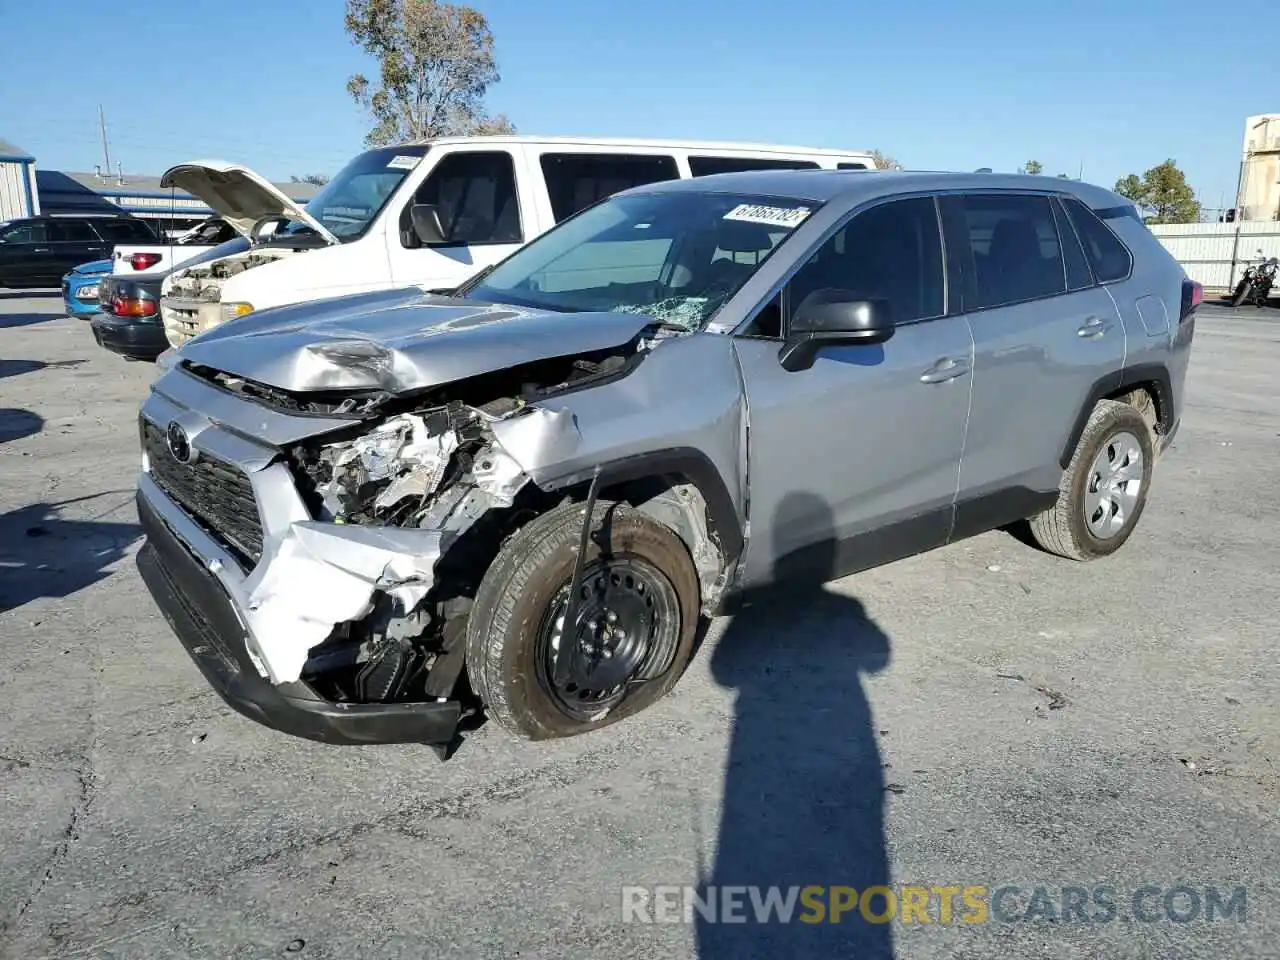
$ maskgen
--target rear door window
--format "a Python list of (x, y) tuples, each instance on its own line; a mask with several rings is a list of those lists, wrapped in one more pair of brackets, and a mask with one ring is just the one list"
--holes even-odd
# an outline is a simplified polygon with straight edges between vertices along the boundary
[(664, 155), (579, 154), (546, 153), (541, 156), (540, 162), (555, 219), (557, 223), (579, 211), (616, 193), (636, 186), (679, 178), (679, 171), (674, 157)]
[(444, 156), (415, 194), (415, 203), (435, 205), (437, 210), (446, 243), (462, 245), (520, 243), (522, 235), (514, 167), (511, 155), (504, 151), (450, 153)]
[(693, 177), (733, 172), (779, 169), (819, 169), (818, 162), (795, 159), (721, 156), (691, 156), (687, 159)]
[(1062, 294), (1066, 289), (1064, 260), (1049, 198), (1044, 196), (980, 194), (961, 197), (959, 225), (964, 236), (957, 238), (963, 249), (967, 245), (972, 261), (973, 281), (965, 307), (973, 309), (994, 307)]
[(98, 237), (88, 223), (82, 220), (72, 219), (59, 219), (50, 221), (51, 235), (51, 240), (58, 242), (93, 243), (97, 241)]
[(153, 242), (158, 238), (147, 224), (137, 220), (121, 219), (105, 219), (93, 224), (98, 234), (106, 241), (116, 243), (144, 243)]
[(1075, 228), (1084, 246), (1085, 253), (1099, 282), (1106, 282), (1123, 279), (1130, 274), (1132, 259), (1129, 250), (1098, 216), (1077, 199), (1068, 197), (1062, 201)]

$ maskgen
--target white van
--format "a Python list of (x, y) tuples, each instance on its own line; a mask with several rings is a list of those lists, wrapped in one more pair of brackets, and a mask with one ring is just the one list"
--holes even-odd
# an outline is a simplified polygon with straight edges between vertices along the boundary
[(734, 171), (781, 168), (876, 169), (870, 152), (711, 142), (498, 136), (447, 138), (368, 150), (355, 158), (302, 208), (269, 182), (241, 165), (219, 161), (195, 161), (174, 166), (163, 175), (161, 186), (187, 190), (253, 242), (249, 250), (170, 273), (162, 286), (162, 313), (169, 342), (176, 347), (208, 328), (267, 307), (402, 286), (449, 290), (567, 217), (620, 190), (651, 182)]

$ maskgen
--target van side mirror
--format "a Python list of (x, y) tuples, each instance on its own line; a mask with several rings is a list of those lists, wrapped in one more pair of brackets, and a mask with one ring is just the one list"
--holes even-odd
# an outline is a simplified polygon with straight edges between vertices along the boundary
[(893, 335), (894, 329), (891, 306), (884, 298), (866, 298), (845, 290), (825, 289), (815, 291), (802, 301), (792, 315), (786, 340), (779, 354), (779, 360), (784, 369), (794, 372), (811, 367), (820, 351), (826, 347), (837, 346), (881, 344)]
[(437, 207), (431, 204), (420, 204), (414, 203), (411, 208), (410, 214), (414, 233), (417, 239), (424, 245), (430, 246), (442, 244), (446, 242)]

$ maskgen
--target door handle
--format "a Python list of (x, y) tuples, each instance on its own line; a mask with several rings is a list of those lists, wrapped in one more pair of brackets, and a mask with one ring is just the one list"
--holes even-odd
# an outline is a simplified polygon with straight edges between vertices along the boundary
[(33, 253), (40, 253), (49, 252), (49, 248), (45, 247), (41, 248), (33, 248)]
[(967, 360), (962, 358), (948, 357), (939, 360), (921, 375), (919, 380), (923, 383), (932, 384), (950, 381), (967, 373), (969, 368)]
[(1077, 329), (1077, 335), (1083, 338), (1097, 338), (1102, 336), (1111, 328), (1111, 324), (1104, 321), (1098, 317), (1091, 317)]

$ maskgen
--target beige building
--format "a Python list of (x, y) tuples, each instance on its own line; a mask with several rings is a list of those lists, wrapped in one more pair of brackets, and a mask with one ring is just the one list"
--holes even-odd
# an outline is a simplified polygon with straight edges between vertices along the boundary
[(1247, 117), (1242, 154), (1242, 165), (1237, 207), (1240, 220), (1280, 220), (1280, 112)]

